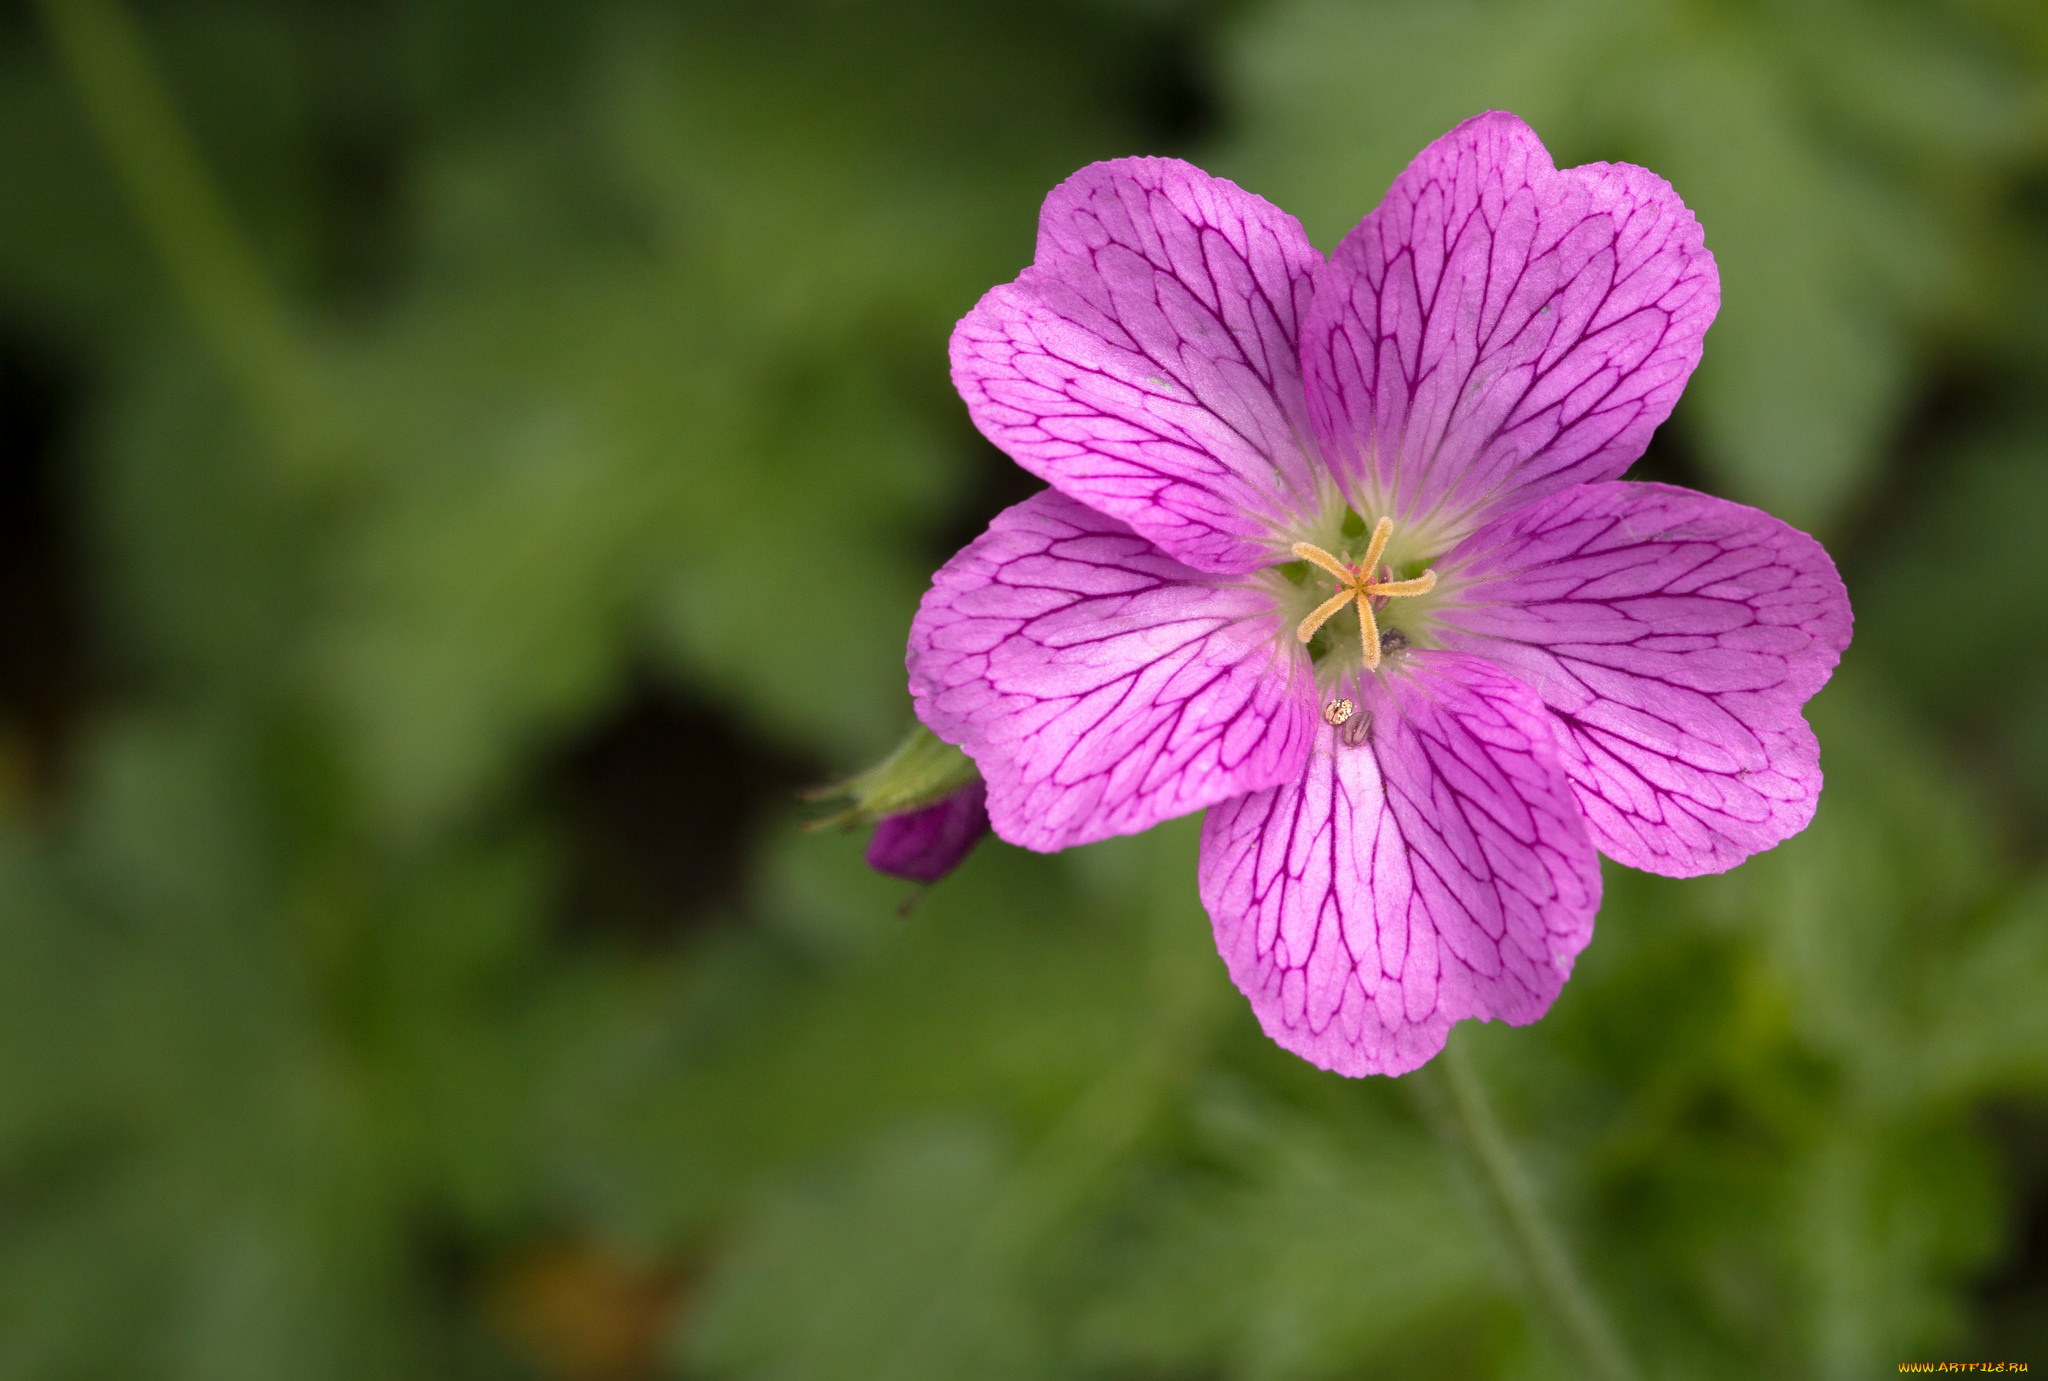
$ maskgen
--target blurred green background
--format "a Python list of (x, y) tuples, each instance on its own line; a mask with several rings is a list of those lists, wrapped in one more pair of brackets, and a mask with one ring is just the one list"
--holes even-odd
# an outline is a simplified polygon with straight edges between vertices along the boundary
[(1271, 1048), (1228, 983), (1194, 894), (1195, 821), (1049, 858), (990, 843), (905, 914), (906, 885), (866, 873), (858, 836), (802, 834), (794, 791), (861, 765), (909, 724), (900, 650), (929, 571), (1033, 484), (976, 436), (946, 377), (952, 321), (1030, 259), (1039, 198), (1085, 161), (1142, 152), (1185, 155), (1295, 211), (1327, 250), (1426, 141), (1483, 107), (1518, 111), (1564, 163), (1626, 158), (1665, 174), (1701, 217), (1725, 287), (1703, 367), (1638, 471), (1765, 506), (1829, 542), (1857, 604), (1857, 643), (1813, 709), (1830, 775), (1813, 828), (1726, 877), (1673, 883), (1610, 868), (1597, 937), (1546, 1021), (1459, 1031), (1539, 1189), (1646, 1375), (1860, 1379), (1940, 1357), (2048, 1362), (2048, 10), (2036, 0), (1073, 0), (653, 4), (517, 0), (170, 0), (133, 6), (9, 0), (0, 30), (0, 1378), (1100, 1378), (1107, 1381), (1572, 1375), (1467, 1164), (1437, 1139), (1413, 1081), (1341, 1081)]

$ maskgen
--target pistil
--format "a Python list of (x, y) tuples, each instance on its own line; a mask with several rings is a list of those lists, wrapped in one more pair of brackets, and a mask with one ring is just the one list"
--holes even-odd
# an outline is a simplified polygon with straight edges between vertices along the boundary
[(1307, 541), (1293, 544), (1292, 554), (1321, 568), (1338, 580), (1338, 590), (1301, 621), (1296, 634), (1305, 645), (1330, 618), (1355, 601), (1357, 606), (1365, 668), (1376, 670), (1383, 654), (1373, 606), (1374, 599), (1422, 595), (1435, 587), (1436, 574), (1426, 570), (1417, 578), (1401, 581), (1379, 579), (1380, 561), (1392, 533), (1392, 519), (1382, 516), (1375, 527), (1363, 560), (1354, 567)]

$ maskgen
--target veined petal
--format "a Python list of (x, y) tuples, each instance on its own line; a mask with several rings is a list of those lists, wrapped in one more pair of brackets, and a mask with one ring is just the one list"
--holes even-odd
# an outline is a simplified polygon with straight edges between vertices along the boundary
[(995, 288), (958, 324), (951, 343), (954, 380), (978, 428), (1013, 459), (1063, 492), (1126, 523), (1186, 565), (1214, 573), (1242, 573), (1276, 562), (1269, 532), (1278, 520), (1313, 506), (1316, 480), (1304, 451), (1308, 429), (1299, 366), (1299, 326), (1321, 258), (1295, 219), (1255, 195), (1175, 159), (1135, 158), (1089, 165), (1055, 189), (1044, 202), (1035, 261), (1014, 283)]
[(934, 733), (972, 756), (988, 784), (987, 808), (996, 833), (1010, 842), (1045, 852), (1124, 833), (1299, 775), (1316, 719), (1313, 673), (1267, 589), (1203, 575), (1175, 561), (1129, 527), (1053, 490), (1012, 507), (937, 574), (912, 626), (908, 666), (918, 715)]
[(1815, 540), (1760, 511), (1692, 491), (1652, 484), (1612, 482), (1575, 487), (1487, 525), (1439, 563), (1452, 592), (1439, 613), (1445, 644), (1494, 660), (1537, 689), (1564, 726), (1565, 762), (1598, 848), (1621, 863), (1673, 877), (1722, 871), (1800, 831), (1812, 817), (1821, 787), (1818, 746), (1800, 708), (1828, 679), (1850, 639), (1852, 616), (1845, 589), (1828, 555)]
[(1527, 1024), (1546, 1012), (1591, 934), (1601, 890), (1597, 859), (1557, 754), (1552, 717), (1530, 689), (1484, 661), (1447, 652), (1409, 651), (1382, 676), (1364, 678), (1355, 696), (1371, 719), (1369, 736), (1322, 728), (1302, 779), (1210, 808), (1202, 836), (1200, 890), (1228, 969), (1272, 1040), (1322, 1067), (1348, 1075), (1405, 1073), (1438, 1053), (1453, 1022), (1472, 1017)]
[(1595, 164), (1559, 171), (1532, 130), (1511, 114), (1492, 112), (1469, 119), (1425, 149), (1395, 181), (1382, 203), (1341, 242), (1320, 276), (1302, 336), (1309, 408), (1321, 449), (1357, 502), (1403, 517), (1429, 516), (1463, 529), (1570, 484), (1616, 478), (1641, 454), (1654, 428), (1667, 416), (1696, 364), (1720, 299), (1717, 271), (1694, 217), (1665, 180), (1630, 164)]

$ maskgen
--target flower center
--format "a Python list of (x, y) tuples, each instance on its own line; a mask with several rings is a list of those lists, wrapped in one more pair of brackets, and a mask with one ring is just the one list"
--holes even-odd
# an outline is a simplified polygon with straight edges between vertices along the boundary
[(1319, 567), (1337, 580), (1337, 591), (1302, 620), (1297, 629), (1298, 640), (1306, 645), (1329, 619), (1354, 602), (1357, 608), (1365, 668), (1377, 669), (1382, 657), (1381, 639), (1374, 613), (1375, 601), (1421, 595), (1433, 589), (1438, 581), (1434, 571), (1425, 570), (1419, 577), (1400, 581), (1382, 578), (1381, 559), (1394, 528), (1391, 518), (1381, 517), (1373, 531), (1365, 556), (1355, 568), (1307, 541), (1293, 544), (1292, 554)]

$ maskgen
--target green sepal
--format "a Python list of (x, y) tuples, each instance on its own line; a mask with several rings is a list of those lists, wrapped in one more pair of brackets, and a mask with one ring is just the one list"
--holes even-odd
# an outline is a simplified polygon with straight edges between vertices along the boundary
[(803, 793), (807, 800), (847, 799), (851, 803), (845, 809), (805, 825), (809, 829), (839, 826), (853, 827), (930, 805), (977, 779), (976, 765), (958, 748), (943, 742), (922, 724), (916, 724), (892, 752), (872, 766), (838, 783)]

